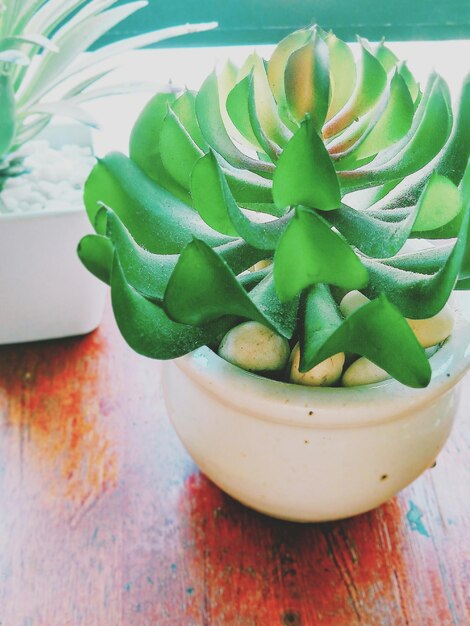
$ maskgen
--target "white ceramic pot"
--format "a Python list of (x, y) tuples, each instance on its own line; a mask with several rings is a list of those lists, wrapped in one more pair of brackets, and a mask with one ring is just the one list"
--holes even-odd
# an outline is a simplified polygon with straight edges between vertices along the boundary
[(391, 498), (433, 464), (449, 435), (456, 412), (459, 395), (459, 383), (470, 366), (470, 326), (460, 316), (453, 335), (432, 358), (433, 378), (428, 388), (419, 390), (408, 388), (393, 380), (355, 388), (309, 388), (264, 379), (233, 366), (205, 347), (177, 360), (165, 364), (163, 373), (164, 393), (169, 414), (180, 439), (203, 472), (222, 489), (241, 502), (261, 512), (280, 518), (303, 522), (332, 520), (352, 516), (372, 509)]
[[(79, 240), (93, 230), (83, 208), (58, 211), (45, 211), (30, 214), (0, 215), (0, 344), (33, 341), (85, 334), (95, 329), (99, 324), (103, 314), (106, 291), (105, 285), (95, 279), (82, 265), (78, 258), (76, 251)], [(58, 125), (49, 128), (41, 137), (48, 138), (53, 147), (69, 144), (91, 146), (90, 131), (79, 125)]]

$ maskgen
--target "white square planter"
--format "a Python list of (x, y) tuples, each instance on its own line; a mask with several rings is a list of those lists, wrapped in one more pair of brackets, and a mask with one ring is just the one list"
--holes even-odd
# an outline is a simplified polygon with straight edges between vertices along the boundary
[[(94, 330), (100, 323), (104, 308), (106, 288), (83, 267), (76, 253), (78, 243), (84, 235), (93, 232), (84, 209), (72, 210), (66, 208), (62, 211), (45, 211), (33, 214), (0, 215), (0, 344), (34, 341), (84, 334)], [(48, 139), (54, 148), (65, 144), (91, 145), (91, 134), (88, 129), (77, 125), (58, 125), (49, 128), (41, 137)]]

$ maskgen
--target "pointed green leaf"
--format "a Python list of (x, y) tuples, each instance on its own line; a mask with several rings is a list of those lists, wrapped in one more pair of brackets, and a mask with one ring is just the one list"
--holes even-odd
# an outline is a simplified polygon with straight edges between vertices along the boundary
[(204, 82), (196, 98), (196, 115), (203, 135), (208, 144), (227, 161), (236, 168), (245, 168), (252, 172), (264, 174), (269, 174), (273, 172), (274, 168), (273, 164), (257, 160), (242, 153), (235, 145), (229, 136), (226, 129), (221, 115), (217, 77), (214, 71)]
[(470, 213), (467, 208), (458, 239), (446, 261), (435, 274), (420, 274), (406, 271), (396, 267), (393, 259), (386, 262), (378, 262), (364, 257), (362, 261), (369, 271), (369, 284), (365, 291), (368, 296), (373, 298), (381, 293), (385, 293), (390, 301), (397, 306), (405, 317), (416, 319), (421, 319), (431, 317), (439, 312), (446, 303), (458, 278), (467, 278), (466, 268), (470, 269), (470, 261), (467, 250), (467, 243)]
[[(416, 216), (417, 206), (410, 210), (388, 211), (386, 216), (380, 214), (380, 217), (376, 216), (371, 212), (353, 209), (343, 204), (340, 209), (326, 213), (326, 219), (344, 235), (350, 244), (358, 248), (363, 253), (374, 258), (387, 258), (393, 256), (399, 252), (408, 238)], [(388, 221), (379, 218), (388, 217)]]
[(287, 101), (291, 115), (300, 122), (309, 114), (318, 133), (320, 133), (328, 112), (330, 97), (330, 80), (329, 51), (328, 46), (318, 32), (314, 32), (310, 40), (303, 46), (292, 53), (287, 62), (285, 73), (285, 85)]
[(284, 78), (286, 65), (290, 56), (293, 52), (307, 43), (311, 37), (311, 30), (307, 29), (303, 29), (291, 33), (280, 42), (274, 50), (268, 62), (267, 75), (272, 92), (277, 103), (279, 112), (284, 122), (289, 126), (291, 130), (295, 130), (296, 126), (294, 121), (290, 119), (289, 111), (287, 103)]
[(78, 255), (83, 264), (95, 277), (109, 285), (111, 278), (111, 272), (113, 260), (113, 247), (110, 241), (105, 236), (93, 235), (87, 235), (80, 240), (77, 250)]
[(262, 153), (266, 154), (268, 158), (275, 162), (282, 152), (280, 147), (273, 141), (269, 138), (262, 125), (258, 114), (259, 100), (255, 93), (255, 78), (253, 72), (248, 76), (248, 110), (249, 120), (258, 144), (262, 149)]
[(337, 209), (340, 205), (341, 199), (339, 183), (332, 161), (325, 146), (315, 130), (313, 122), (307, 117), (286, 146), (278, 161), (273, 180), (273, 194), (275, 203), (279, 207), (284, 207), (300, 204), (321, 210), (328, 210)]
[(226, 102), (227, 111), (233, 123), (240, 133), (249, 141), (251, 145), (260, 149), (262, 149), (253, 131), (250, 119), (248, 105), (250, 76), (248, 75), (235, 85), (228, 95)]
[(328, 212), (326, 218), (333, 225), (346, 237), (348, 241), (366, 255), (377, 258), (388, 258), (397, 254), (401, 249), (414, 230), (429, 231), (440, 228), (456, 219), (461, 212), (462, 202), (460, 192), (450, 180), (435, 173), (430, 179), (417, 204), (412, 207), (382, 210), (371, 209), (366, 211), (356, 210), (344, 205), (336, 211)]
[(365, 286), (368, 280), (368, 275), (367, 271), (351, 248), (340, 236), (333, 232), (326, 222), (312, 211), (305, 208), (297, 208), (295, 215), (283, 235), (276, 250), (274, 264), (274, 276), (277, 292), (281, 301), (287, 301), (301, 292), (304, 288), (317, 283), (325, 283), (348, 289), (359, 289)]
[(160, 150), (160, 136), (163, 123), (168, 111), (168, 107), (177, 99), (174, 93), (159, 93), (150, 100), (141, 113), (133, 127), (130, 139), (130, 157), (147, 175), (162, 187), (187, 204), (191, 204), (191, 200), (187, 191), (170, 176), (163, 165)]
[(420, 197), (418, 214), (415, 222), (413, 226), (413, 231), (431, 231), (442, 227), (447, 224), (457, 216), (461, 211), (463, 206), (461, 196), (458, 189), (451, 180), (434, 172)]
[(376, 47), (373, 52), (374, 56), (378, 59), (384, 68), (387, 73), (388, 73), (398, 64), (399, 60), (397, 56), (384, 44), (384, 41), (381, 41)]
[[(251, 73), (252, 77), (252, 87), (249, 94), (250, 100), (250, 118), (253, 126), (253, 117), (258, 121), (261, 130), (268, 140), (281, 147), (284, 147), (293, 134), (284, 123), (278, 111), (278, 107), (270, 88), (265, 63), (261, 57), (255, 54), (253, 68)], [(256, 130), (255, 126), (253, 129), (256, 135)]]
[(440, 153), (426, 166), (413, 177), (406, 178), (390, 193), (379, 202), (375, 208), (380, 209), (386, 209), (398, 206), (409, 206), (416, 203), (421, 192), (434, 171), (441, 175), (448, 177), (454, 184), (458, 185), (463, 177), (470, 155), (470, 74), (464, 82), (459, 98), (458, 112), (452, 132), (447, 142)]
[(339, 156), (342, 170), (345, 166), (344, 159), (348, 162), (352, 159), (356, 161), (370, 157), (389, 147), (404, 137), (410, 129), (414, 114), (414, 106), (408, 89), (403, 79), (399, 74), (395, 73), (387, 89), (378, 105), (372, 113), (367, 127), (355, 144)]
[(301, 344), (301, 371), (306, 371), (333, 355), (342, 352), (350, 352), (364, 356), (383, 369), (400, 382), (411, 387), (420, 388), (425, 387), (429, 384), (432, 371), (424, 351), (410, 327), (398, 309), (383, 295), (361, 307), (341, 323), (330, 293), (324, 286), (319, 285), (309, 291), (304, 308), (305, 314)]
[(225, 261), (214, 251), (201, 241), (194, 240), (183, 250), (168, 284), (164, 298), (165, 310), (171, 319), (186, 324), (198, 325), (215, 320), (225, 315), (232, 315), (256, 321), (268, 326), (279, 333), (286, 333), (284, 317), (279, 320), (271, 316), (271, 311), (267, 309), (264, 315), (243, 288)]
[(164, 167), (174, 180), (185, 189), (189, 191), (190, 183), (190, 175), (195, 163), (204, 153), (197, 145), (178, 118), (174, 111), (170, 108), (163, 122), (160, 135), (159, 150)]
[(287, 63), (289, 58), (294, 51), (300, 48), (310, 40), (311, 36), (311, 31), (307, 29), (302, 29), (289, 34), (276, 46), (268, 62), (268, 71), (267, 69), (268, 78), (273, 94), (278, 103), (285, 102), (286, 100), (284, 76)]
[(426, 91), (420, 103), (411, 128), (403, 140), (382, 153), (379, 158), (369, 165), (354, 170), (339, 173), (343, 193), (348, 193), (354, 190), (378, 185), (387, 181), (405, 177), (417, 171), (430, 162), (438, 153), (446, 142), (452, 127), (452, 117), (448, 87), (440, 77), (434, 75), (430, 80)]
[(200, 149), (205, 152), (208, 148), (208, 145), (203, 136), (198, 124), (195, 105), (196, 97), (196, 92), (187, 90), (179, 96), (171, 106), (172, 109), (180, 122), (189, 134), (191, 138)]
[[(102, 208), (106, 222), (106, 233), (113, 245), (119, 257), (121, 266), (127, 282), (142, 295), (155, 301), (162, 300), (169, 279), (179, 258), (177, 254), (157, 254), (151, 253), (138, 246), (117, 216), (111, 210)], [(252, 248), (241, 239), (237, 239), (214, 249), (231, 268), (235, 274), (245, 270), (266, 256), (263, 252)]]
[(224, 335), (235, 323), (234, 318), (223, 318), (214, 322), (196, 327), (176, 323), (169, 319), (161, 307), (145, 298), (127, 284), (117, 254), (114, 260), (111, 281), (111, 293), (113, 310), (118, 327), (129, 346), (138, 353), (151, 358), (163, 360), (177, 358), (203, 345), (210, 345), (219, 342)]
[(331, 98), (327, 116), (328, 121), (342, 109), (353, 93), (356, 80), (356, 66), (353, 54), (349, 46), (344, 42), (339, 39), (332, 33), (328, 33), (326, 40), (329, 47), (330, 63)]
[(353, 93), (342, 109), (326, 123), (323, 129), (324, 138), (333, 137), (350, 124), (354, 119), (359, 118), (366, 114), (379, 101), (387, 82), (387, 75), (381, 64), (361, 43), (361, 59), (358, 66), (356, 86)]
[(238, 207), (232, 195), (224, 175), (213, 153), (209, 152), (197, 162), (193, 170), (191, 180), (191, 192), (196, 209), (207, 224), (218, 231), (230, 235), (239, 235), (248, 243), (256, 248), (267, 250), (274, 250), (280, 237), (284, 231), (290, 218), (281, 218), (270, 222), (262, 223), (252, 222)]
[(206, 225), (195, 211), (180, 201), (145, 175), (135, 163), (120, 153), (111, 153), (99, 162), (92, 171), (85, 185), (84, 199), (90, 221), (93, 225), (101, 204), (108, 206), (117, 214), (138, 244), (151, 252), (165, 254), (178, 253), (194, 236), (203, 239), (210, 245), (220, 245), (230, 240), (226, 237), (215, 232)]

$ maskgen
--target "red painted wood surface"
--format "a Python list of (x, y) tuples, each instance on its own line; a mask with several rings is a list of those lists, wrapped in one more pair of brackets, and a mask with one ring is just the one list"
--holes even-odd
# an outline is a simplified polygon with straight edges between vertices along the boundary
[(198, 472), (169, 425), (160, 389), (160, 365), (133, 354), (120, 337), (109, 312), (100, 330), (86, 337), (0, 349), (0, 626), (317, 626), (441, 626), (470, 624), (470, 382), (466, 388), (454, 433), (436, 465), (404, 493), (374, 512), (341, 522), (317, 525), (299, 525), (272, 520), (245, 508), (222, 493)]

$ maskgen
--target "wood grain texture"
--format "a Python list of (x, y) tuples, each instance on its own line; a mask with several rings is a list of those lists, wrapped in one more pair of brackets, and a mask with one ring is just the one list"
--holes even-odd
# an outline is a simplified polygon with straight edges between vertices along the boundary
[(436, 466), (398, 497), (371, 514), (332, 524), (300, 525), (272, 520), (245, 508), (221, 492), (200, 474), (181, 446), (169, 424), (161, 396), (160, 365), (133, 354), (120, 338), (109, 311), (101, 329), (87, 337), (0, 349), (0, 626), (406, 626), (470, 625), (470, 387), (467, 381), (456, 428)]

